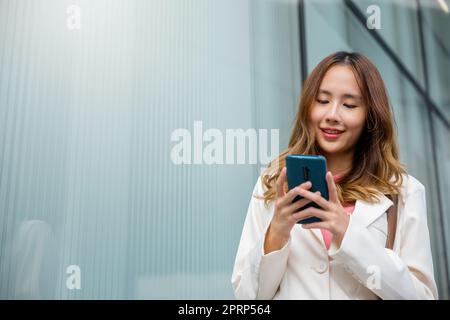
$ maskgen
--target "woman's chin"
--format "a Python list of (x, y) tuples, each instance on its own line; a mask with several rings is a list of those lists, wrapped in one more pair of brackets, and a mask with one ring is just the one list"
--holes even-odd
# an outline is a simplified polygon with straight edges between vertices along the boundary
[(320, 147), (321, 151), (326, 155), (338, 154), (343, 152), (343, 148), (338, 146), (330, 146), (326, 144), (321, 144)]

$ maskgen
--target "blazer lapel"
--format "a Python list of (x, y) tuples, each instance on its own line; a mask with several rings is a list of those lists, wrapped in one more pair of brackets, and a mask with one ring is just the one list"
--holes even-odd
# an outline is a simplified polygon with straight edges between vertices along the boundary
[(368, 226), (376, 220), (387, 211), (389, 207), (393, 205), (393, 203), (386, 195), (381, 195), (378, 202), (374, 203), (370, 203), (363, 200), (357, 200), (355, 206), (353, 214), (355, 220), (359, 221), (364, 227)]
[[(389, 207), (393, 205), (393, 203), (386, 195), (381, 195), (378, 202), (372, 203), (367, 202), (363, 200), (357, 200), (355, 204), (355, 208), (352, 214), (354, 219), (366, 227), (368, 226), (376, 220), (387, 211)], [(320, 229), (310, 229), (310, 232), (324, 245), (322, 234)]]
[(309, 229), (309, 230), (324, 247), (325, 247), (325, 243), (323, 239), (322, 233), (320, 229)]

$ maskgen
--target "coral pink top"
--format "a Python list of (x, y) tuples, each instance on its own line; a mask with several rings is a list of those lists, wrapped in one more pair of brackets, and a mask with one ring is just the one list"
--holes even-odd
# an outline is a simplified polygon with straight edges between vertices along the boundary
[[(331, 232), (325, 229), (321, 229), (322, 234), (325, 245), (328, 251), (332, 240), (332, 236)], [(349, 215), (353, 213), (355, 206), (355, 201), (352, 202), (343, 204), (344, 208), (347, 212)], [(335, 182), (339, 181), (342, 177), (342, 174), (337, 174), (333, 176)]]

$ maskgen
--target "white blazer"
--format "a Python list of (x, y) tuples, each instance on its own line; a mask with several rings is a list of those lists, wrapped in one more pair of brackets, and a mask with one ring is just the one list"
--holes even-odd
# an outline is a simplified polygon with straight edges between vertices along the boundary
[[(264, 200), (252, 197), (249, 206), (242, 233), (231, 280), (236, 299), (423, 299), (437, 299), (438, 295), (433, 272), (433, 266), (427, 222), (427, 214), (425, 188), (418, 180), (409, 175), (405, 175), (398, 202), (398, 214), (396, 235), (393, 250), (385, 248), (387, 233), (387, 209), (394, 203), (383, 194), (377, 203), (373, 204), (358, 199), (345, 234), (339, 249), (333, 242), (327, 252), (320, 229), (303, 229), (299, 224), (293, 227), (288, 241), (283, 248), (265, 255), (263, 245), (266, 231), (270, 223), (274, 210), (274, 201), (271, 201), (267, 209), (264, 205)], [(252, 194), (263, 195), (263, 185), (259, 176)]]

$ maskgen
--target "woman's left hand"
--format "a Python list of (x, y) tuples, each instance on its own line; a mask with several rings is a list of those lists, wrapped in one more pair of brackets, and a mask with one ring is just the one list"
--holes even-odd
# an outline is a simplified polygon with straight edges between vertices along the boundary
[(326, 178), (328, 189), (329, 197), (328, 201), (320, 195), (314, 193), (305, 189), (301, 189), (299, 193), (302, 197), (306, 198), (314, 202), (322, 208), (322, 209), (311, 207), (305, 209), (294, 214), (295, 219), (301, 220), (313, 216), (320, 218), (322, 221), (303, 225), (303, 228), (308, 229), (312, 229), (317, 228), (329, 230), (333, 235), (333, 241), (336, 241), (339, 248), (343, 239), (349, 223), (350, 218), (343, 206), (341, 204), (338, 198), (337, 189), (331, 172), (327, 172)]

